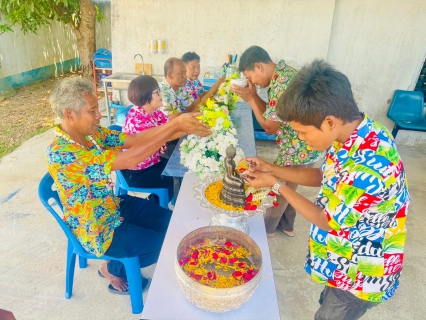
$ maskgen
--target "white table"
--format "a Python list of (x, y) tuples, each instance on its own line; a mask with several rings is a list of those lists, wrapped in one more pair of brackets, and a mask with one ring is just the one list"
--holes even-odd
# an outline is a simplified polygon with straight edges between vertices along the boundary
[(174, 263), (177, 247), (183, 237), (193, 230), (208, 225), (212, 216), (211, 211), (200, 206), (199, 202), (194, 197), (193, 187), (198, 179), (195, 174), (186, 173), (181, 187), (181, 191), (177, 200), (152, 281), (145, 304), (141, 319), (185, 320), (230, 319), (237, 320), (280, 319), (273, 274), (263, 217), (259, 215), (249, 218), (250, 236), (258, 245), (262, 252), (263, 264), (263, 275), (259, 285), (251, 299), (238, 309), (225, 313), (211, 313), (200, 309), (188, 301), (180, 289), (175, 276)]

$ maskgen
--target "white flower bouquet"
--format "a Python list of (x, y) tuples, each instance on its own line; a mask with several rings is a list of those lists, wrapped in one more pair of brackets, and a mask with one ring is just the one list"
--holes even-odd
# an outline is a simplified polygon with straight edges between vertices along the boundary
[(208, 99), (205, 106), (199, 107), (202, 114), (198, 118), (211, 127), (212, 134), (207, 137), (199, 137), (195, 135), (189, 135), (182, 142), (180, 146), (181, 158), (181, 163), (185, 165), (190, 171), (196, 173), (201, 179), (212, 174), (224, 174), (224, 159), (226, 155), (226, 148), (231, 144), (236, 147), (237, 153), (235, 159), (236, 163), (245, 156), (241, 148), (238, 147), (238, 140), (235, 136), (237, 133), (229, 116), (229, 112), (225, 106), (218, 104), (214, 99)]
[(216, 100), (218, 104), (222, 106), (222, 105), (226, 106), (230, 113), (231, 111), (235, 109), (235, 104), (238, 102), (243, 102), (243, 100), (236, 94), (231, 90), (231, 79), (238, 78), (239, 78), (240, 74), (238, 73), (234, 73), (223, 82), (219, 87), (217, 92), (214, 97), (214, 100)]
[[(224, 159), (226, 155), (226, 149), (230, 144), (237, 146), (239, 140), (233, 135), (236, 134), (235, 129), (231, 129), (226, 131), (212, 131), (211, 135), (207, 137), (199, 137), (195, 135), (190, 135), (182, 142), (180, 147), (181, 155), (181, 163), (185, 165), (190, 171), (196, 173), (198, 177), (202, 178), (212, 174), (224, 174)], [(244, 156), (242, 149), (238, 147), (236, 147), (237, 153), (234, 161), (240, 161)]]

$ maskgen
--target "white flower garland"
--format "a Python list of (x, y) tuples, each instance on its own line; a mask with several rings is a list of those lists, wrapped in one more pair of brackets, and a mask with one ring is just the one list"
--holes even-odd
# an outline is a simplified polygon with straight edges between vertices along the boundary
[[(187, 167), (190, 172), (194, 172), (201, 178), (213, 174), (224, 174), (224, 159), (226, 155), (226, 148), (232, 144), (236, 149), (236, 156), (233, 160), (237, 163), (244, 158), (244, 154), (241, 148), (238, 147), (238, 140), (235, 136), (237, 133), (233, 125), (226, 106), (216, 104), (209, 109), (204, 111), (203, 114), (207, 118), (209, 112), (224, 111), (226, 115), (225, 120), (222, 118), (216, 118), (214, 126), (210, 127), (212, 134), (207, 137), (199, 137), (195, 135), (189, 135), (182, 142), (180, 146), (181, 158), (181, 163)], [(229, 119), (230, 125), (224, 128), (224, 122)]]

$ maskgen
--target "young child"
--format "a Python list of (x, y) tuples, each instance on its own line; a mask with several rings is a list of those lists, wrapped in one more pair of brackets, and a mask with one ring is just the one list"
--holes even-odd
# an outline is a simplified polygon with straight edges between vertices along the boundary
[[(318, 60), (300, 69), (278, 101), (277, 112), (279, 118), (289, 122), (300, 138), (319, 151), (328, 150), (322, 168), (295, 168), (275, 166), (257, 158), (248, 158), (253, 171), (247, 179), (253, 187), (268, 187), (285, 197), (294, 208), (311, 223), (309, 246), (305, 269), (315, 281), (326, 286), (320, 297), (321, 306), (315, 315), (315, 319), (359, 319), (368, 309), (393, 296), (398, 285), (403, 262), (404, 245), (406, 236), (405, 222), (409, 204), (409, 196), (404, 168), (392, 136), (384, 126), (360, 112), (354, 100), (348, 78), (325, 62)], [(287, 186), (286, 182), (321, 187), (317, 200), (313, 203)]]
[[(134, 105), (128, 112), (123, 128), (123, 132), (134, 134), (150, 128), (160, 126), (168, 121), (167, 116), (158, 108), (162, 108), (162, 98), (157, 81), (153, 77), (147, 76), (140, 76), (132, 80), (129, 86), (128, 93), (129, 99)], [(121, 171), (129, 186), (139, 188), (168, 188), (169, 199), (173, 198), (173, 177), (160, 176), (169, 160), (161, 156), (166, 152), (166, 145), (163, 145), (161, 148), (145, 160), (132, 169)]]

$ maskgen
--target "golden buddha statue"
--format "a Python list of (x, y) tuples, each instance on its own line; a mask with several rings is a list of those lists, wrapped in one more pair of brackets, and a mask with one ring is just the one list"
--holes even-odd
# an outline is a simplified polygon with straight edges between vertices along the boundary
[(229, 205), (236, 207), (244, 207), (246, 203), (245, 200), (244, 180), (239, 177), (235, 169), (236, 165), (234, 161), (234, 157), (236, 156), (236, 151), (235, 146), (231, 145), (226, 148), (226, 156), (224, 160), (225, 172), (223, 180), (223, 187), (220, 193), (220, 197), (222, 201)]

